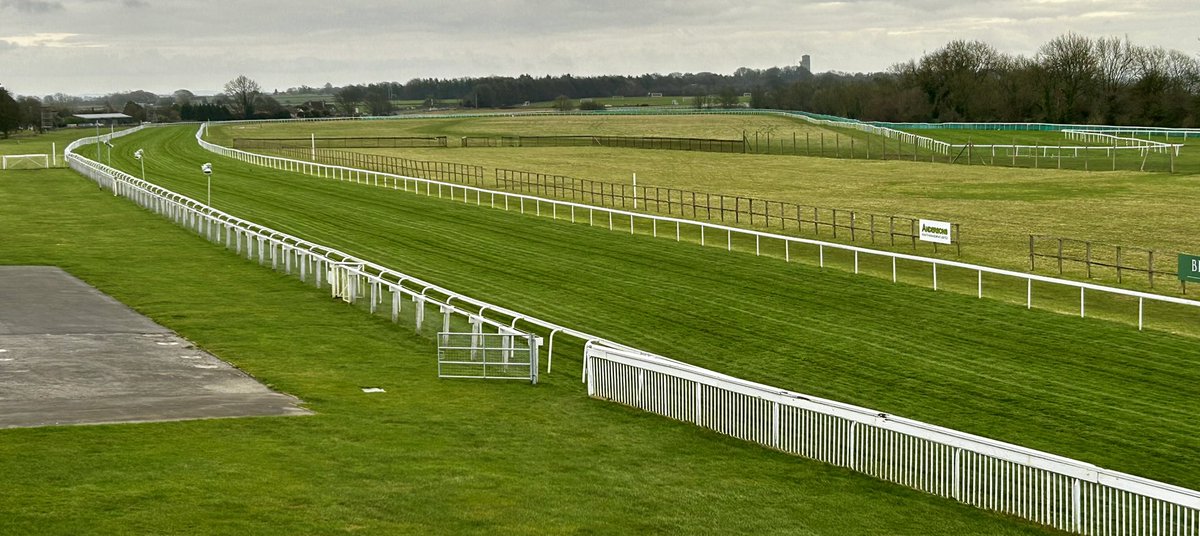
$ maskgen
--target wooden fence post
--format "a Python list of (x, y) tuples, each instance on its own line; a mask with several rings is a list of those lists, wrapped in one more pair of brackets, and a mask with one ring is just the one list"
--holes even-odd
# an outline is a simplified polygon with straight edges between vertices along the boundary
[(1063, 275), (1063, 239), (1058, 237), (1058, 248), (1057, 255), (1059, 275)]
[(1121, 259), (1122, 255), (1121, 246), (1117, 245), (1116, 248), (1116, 266), (1118, 278), (1118, 282), (1121, 283), (1122, 281), (1122, 268)]
[(1085, 242), (1086, 251), (1086, 255), (1085, 259), (1087, 274), (1087, 278), (1092, 278), (1091, 265), (1091, 244), (1090, 240)]
[(1031, 272), (1035, 270), (1035, 237), (1033, 234), (1029, 234), (1029, 248), (1030, 270)]

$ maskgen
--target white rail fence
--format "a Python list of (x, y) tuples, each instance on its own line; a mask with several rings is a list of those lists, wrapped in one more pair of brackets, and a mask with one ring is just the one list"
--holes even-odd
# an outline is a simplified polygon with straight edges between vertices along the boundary
[[(353, 304), (367, 299), (366, 308), (373, 314), (390, 308), (391, 319), (397, 322), (405, 311), (405, 300), (411, 303), (411, 320), (418, 333), (426, 326), (426, 311), (435, 309), (442, 315), (440, 331), (450, 331), (454, 319), (465, 320), (475, 333), (528, 333), (532, 327), (549, 333), (547, 349), (547, 373), (552, 369), (554, 335), (561, 334), (638, 352), (631, 348), (458, 293), (329, 247), (318, 244), (224, 213), (195, 200), (74, 153), (75, 148), (93, 142), (94, 138), (85, 138), (67, 146), (65, 157), (70, 167), (107, 189), (167, 218), (215, 243), (235, 251), (248, 259), (298, 277), (320, 288), (328, 288), (332, 295)], [(141, 127), (100, 137), (106, 141), (137, 132)], [(537, 337), (535, 347), (542, 342)]]
[[(114, 191), (228, 248), (233, 248), (264, 265), (312, 274), (320, 287), (322, 273), (330, 269), (350, 271), (342, 291), (352, 298), (377, 287), (420, 301), (431, 291), (447, 297), (438, 303), (448, 327), (452, 313), (492, 327), (499, 333), (521, 320), (552, 335), (561, 332), (585, 341), (583, 375), (590, 396), (618, 402), (778, 450), (840, 466), (926, 492), (1082, 534), (1200, 536), (1200, 492), (1101, 468), (1093, 465), (872, 410), (750, 382), (638, 350), (470, 298), (334, 250), (216, 211), (191, 199), (69, 152), (66, 156), (72, 168)], [(396, 178), (424, 186), (428, 195), (435, 183), (454, 192), (501, 195), (506, 193), (410, 178)], [(324, 170), (320, 173), (377, 178), (383, 175), (359, 170)], [(263, 161), (300, 168), (305, 163), (255, 155)], [(484, 317), (485, 311), (513, 318), (510, 325)], [(480, 308), (476, 311), (450, 304), (452, 300)], [(372, 309), (376, 304), (376, 293), (370, 292)]]
[[(1107, 150), (1117, 150), (1122, 148), (1159, 153), (1170, 153), (1174, 156), (1178, 156), (1184, 144), (1174, 144), (1133, 137), (1121, 136), (1104, 132), (1085, 130), (1067, 130), (1063, 132), (1067, 139), (1092, 143), (1096, 145), (1087, 148)], [(1104, 144), (1099, 147), (1094, 146)]]
[(846, 128), (901, 141), (930, 151), (934, 153), (949, 156), (955, 152), (969, 149), (978, 150), (991, 149), (994, 157), (996, 149), (1007, 149), (1011, 152), (1007, 156), (1021, 156), (1023, 150), (1026, 155), (1032, 156), (1040, 152), (1042, 157), (1064, 156), (1070, 153), (1077, 157), (1080, 151), (1105, 151), (1107, 156), (1110, 151), (1137, 150), (1141, 155), (1146, 151), (1158, 153), (1171, 153), (1178, 157), (1184, 144), (1175, 144), (1131, 137), (1126, 137), (1087, 130), (1062, 130), (1068, 140), (1094, 143), (1095, 145), (1058, 146), (1007, 144), (954, 144), (891, 128), (853, 121), (835, 121), (810, 117), (802, 114), (784, 114), (790, 117), (796, 117), (817, 125), (836, 128)]
[(698, 231), (700, 244), (705, 246), (714, 241), (732, 252), (734, 237), (754, 242), (756, 255), (761, 255), (765, 243), (782, 244), (785, 262), (790, 262), (794, 245), (816, 246), (818, 266), (825, 267), (826, 250), (844, 251), (853, 254), (854, 273), (859, 273), (861, 255), (890, 258), (892, 281), (898, 282), (897, 261), (915, 262), (931, 267), (931, 287), (939, 290), (938, 267), (974, 271), (977, 277), (976, 294), (981, 299), (984, 293), (984, 274), (1022, 280), (1026, 283), (1026, 307), (1034, 306), (1034, 282), (1078, 289), (1080, 317), (1087, 315), (1087, 292), (1095, 292), (1137, 299), (1137, 324), (1139, 331), (1145, 327), (1145, 301), (1152, 301), (1187, 306), (1200, 314), (1200, 301), (1112, 287), (972, 264), (733, 227), (715, 223), (635, 212), (440, 181), (265, 155), (224, 147), (202, 139), (203, 128), (196, 133), (197, 142), (206, 149), (220, 155), (261, 166), (320, 177), (456, 200), (466, 203), (578, 222), (585, 218), (589, 225), (606, 225), (610, 230), (625, 229), (634, 234), (640, 222), (649, 224), (651, 234), (681, 241), (684, 229)]
[(682, 366), (615, 349), (588, 344), (584, 361), (589, 396), (624, 404), (778, 450), (846, 468), (935, 495), (950, 498), (985, 509), (1001, 512), (1067, 531), (1089, 535), (1151, 535), (1194, 536), (1200, 533), (1200, 493), (1053, 455), (869, 410), (750, 382), (689, 366)]

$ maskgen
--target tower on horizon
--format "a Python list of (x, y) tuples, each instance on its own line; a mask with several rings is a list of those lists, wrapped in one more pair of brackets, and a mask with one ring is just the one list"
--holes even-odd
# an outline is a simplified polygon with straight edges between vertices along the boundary
[(801, 56), (800, 67), (807, 72), (812, 73), (811, 66), (811, 60), (810, 55), (806, 54)]

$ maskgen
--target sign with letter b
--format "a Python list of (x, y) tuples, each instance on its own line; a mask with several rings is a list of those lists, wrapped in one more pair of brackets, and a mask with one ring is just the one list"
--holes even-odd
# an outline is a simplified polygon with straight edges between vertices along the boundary
[(1200, 256), (1193, 255), (1179, 254), (1178, 274), (1181, 281), (1186, 282), (1200, 283)]

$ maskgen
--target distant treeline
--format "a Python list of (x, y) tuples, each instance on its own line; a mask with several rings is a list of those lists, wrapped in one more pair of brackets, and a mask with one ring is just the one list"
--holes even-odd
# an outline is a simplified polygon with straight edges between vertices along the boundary
[[(573, 99), (618, 96), (643, 96), (652, 93), (675, 96), (692, 96), (714, 94), (727, 87), (749, 91), (755, 87), (781, 87), (812, 76), (797, 65), (764, 69), (741, 68), (729, 75), (706, 72), (696, 73), (647, 74), (636, 76), (599, 76), (581, 77), (569, 75), (534, 77), (530, 76), (441, 79), (414, 79), (405, 84), (390, 83), (391, 96), (398, 99), (417, 100), (429, 99), (461, 101), (463, 106), (475, 106), (477, 98), (479, 107), (497, 107), (518, 105), (527, 102), (547, 102), (563, 95)], [(366, 93), (377, 93), (389, 91), (389, 83), (361, 86)]]
[(1039, 122), (1182, 127), (1200, 127), (1200, 63), (1193, 56), (1174, 50), (1138, 46), (1117, 38), (1094, 39), (1068, 33), (1045, 43), (1034, 57), (1008, 56), (979, 41), (955, 41), (918, 59), (899, 64), (882, 73), (849, 75), (828, 73), (782, 86), (760, 88), (754, 93), (753, 106), (802, 110), (853, 118), (889, 121), (954, 122)]
[[(302, 86), (273, 94), (304, 95), (309, 101), (285, 107), (252, 83), (254, 91), (235, 99), (230, 93), (202, 98), (183, 88), (166, 97), (139, 90), (90, 100), (59, 94), (46, 96), (39, 104), (53, 108), (60, 123), (71, 122), (74, 111), (121, 110), (139, 120), (217, 120), (246, 117), (314, 117), (363, 114), (382, 115), (393, 113), (396, 100), (417, 101), (420, 107), (506, 108), (530, 102), (563, 101), (571, 99), (658, 94), (693, 98), (680, 104), (737, 103), (736, 94), (752, 93), (751, 107), (800, 110), (865, 120), (932, 122), (1047, 122), (1189, 127), (1200, 127), (1200, 64), (1195, 57), (1176, 50), (1138, 46), (1116, 37), (1092, 38), (1067, 33), (1044, 44), (1033, 57), (1005, 55), (984, 42), (956, 40), (920, 58), (900, 63), (883, 72), (864, 74), (830, 72), (815, 75), (796, 65), (763, 69), (740, 68), (731, 74), (697, 73), (645, 74), (637, 76), (534, 76), (463, 78), (420, 78), (407, 81), (316, 88)], [(0, 99), (0, 128), (37, 124), (39, 99), (29, 97)], [(19, 114), (14, 104), (27, 111)]]
[(920, 58), (897, 64), (884, 72), (865, 74), (831, 72), (815, 75), (797, 66), (756, 69), (742, 68), (729, 75), (709, 73), (626, 76), (493, 77), (446, 79), (415, 79), (405, 83), (382, 83), (340, 88), (334, 95), (350, 92), (376, 112), (374, 102), (396, 99), (452, 101), (461, 106), (498, 107), (553, 100), (561, 95), (572, 98), (645, 95), (649, 93), (683, 96), (714, 95), (723, 91), (752, 94), (752, 107), (802, 110), (859, 119), (932, 122), (979, 121), (1079, 123), (1200, 127), (1200, 64), (1195, 57), (1176, 50), (1138, 46), (1116, 37), (1093, 38), (1067, 33), (1042, 45), (1033, 57), (1005, 55), (984, 42), (956, 40)]

